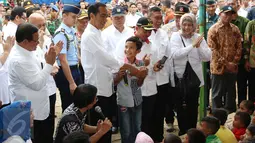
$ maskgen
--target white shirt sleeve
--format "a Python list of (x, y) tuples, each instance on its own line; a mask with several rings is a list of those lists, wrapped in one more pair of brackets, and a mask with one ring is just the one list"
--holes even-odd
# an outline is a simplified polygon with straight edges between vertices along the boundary
[(47, 81), (48, 81), (50, 74), (52, 70), (52, 66), (48, 64), (45, 64), (44, 68), (42, 70), (38, 71), (38, 68), (35, 68), (33, 64), (29, 64), (29, 63), (22, 64), (18, 62), (15, 62), (13, 66), (13, 70), (18, 77), (22, 83), (33, 90), (38, 91), (42, 89), (45, 86)]
[[(185, 48), (181, 40), (181, 38), (179, 32), (174, 32), (171, 37), (170, 41), (171, 45), (171, 51), (173, 55), (172, 55), (174, 59), (182, 59), (186, 57), (193, 48), (193, 46), (191, 45), (186, 45), (186, 46)], [(184, 48), (179, 48), (182, 47)]]
[(201, 43), (199, 48), (197, 48), (198, 50), (199, 55), (201, 60), (204, 61), (210, 61), (211, 59), (211, 50), (208, 46), (205, 40), (203, 38), (203, 41)]
[[(90, 52), (94, 55), (96, 60), (97, 60), (97, 62), (104, 66), (109, 68), (113, 70), (117, 70), (123, 65), (119, 63), (118, 62), (113, 56), (106, 52), (108, 51), (104, 50), (104, 44), (99, 42), (97, 37), (95, 36), (97, 35), (90, 35), (90, 37), (88, 37), (86, 41), (82, 42), (87, 44)], [(89, 39), (91, 40), (88, 40)]]

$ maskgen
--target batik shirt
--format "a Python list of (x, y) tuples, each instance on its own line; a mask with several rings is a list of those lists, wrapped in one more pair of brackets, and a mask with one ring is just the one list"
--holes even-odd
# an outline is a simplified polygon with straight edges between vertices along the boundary
[(69, 134), (76, 131), (84, 131), (84, 127), (86, 118), (86, 114), (82, 114), (78, 108), (73, 105), (75, 104), (71, 104), (67, 109), (65, 109), (64, 113), (63, 113), (61, 118), (58, 123), (56, 130), (55, 137), (55, 143), (62, 143), (63, 138)]
[(225, 70), (225, 67), (228, 62), (233, 62), (237, 64), (239, 61), (241, 57), (242, 47), (242, 36), (238, 28), (238, 27), (231, 23), (229, 25), (225, 25), (220, 21), (219, 21), (211, 27), (208, 32), (208, 39), (207, 37), (208, 46), (212, 51), (212, 58), (210, 67), (211, 69), (211, 73), (213, 74), (220, 75), (224, 74)]

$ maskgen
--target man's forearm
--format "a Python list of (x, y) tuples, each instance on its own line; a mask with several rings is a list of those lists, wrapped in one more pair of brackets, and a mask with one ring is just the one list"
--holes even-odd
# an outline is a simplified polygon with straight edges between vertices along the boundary
[(85, 124), (84, 127), (84, 132), (88, 134), (93, 134), (97, 132), (97, 127), (96, 126), (92, 126)]
[(9, 52), (4, 52), (0, 57), (0, 62), (3, 66), (6, 61), (9, 55)]
[(62, 68), (65, 76), (69, 83), (69, 84), (74, 83), (74, 80), (72, 76), (70, 68), (67, 61), (60, 61), (61, 65)]
[(100, 131), (97, 132), (93, 135), (90, 137), (90, 143), (97, 143), (99, 140), (105, 133), (104, 133)]

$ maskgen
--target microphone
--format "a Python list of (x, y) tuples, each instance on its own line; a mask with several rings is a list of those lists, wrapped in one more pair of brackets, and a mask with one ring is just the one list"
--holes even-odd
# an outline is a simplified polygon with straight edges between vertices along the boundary
[(100, 114), (101, 118), (101, 119), (105, 120), (105, 118), (106, 118), (102, 112), (102, 111), (100, 106), (96, 106), (95, 109), (96, 112)]
[(126, 70), (125, 73), (125, 74), (123, 78), (125, 86), (129, 86), (128, 85), (127, 72)]

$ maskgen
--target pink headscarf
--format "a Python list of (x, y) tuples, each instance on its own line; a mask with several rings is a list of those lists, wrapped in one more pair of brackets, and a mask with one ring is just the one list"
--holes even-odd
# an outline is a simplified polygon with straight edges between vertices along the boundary
[(136, 138), (135, 143), (154, 143), (151, 137), (146, 134), (147, 133), (142, 132), (138, 133), (138, 134)]

